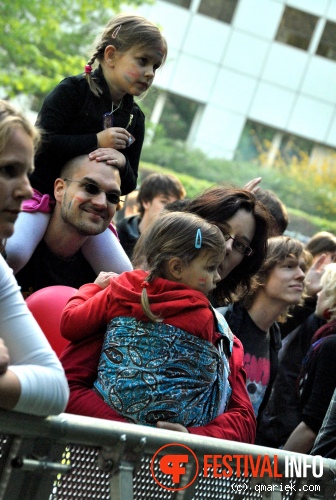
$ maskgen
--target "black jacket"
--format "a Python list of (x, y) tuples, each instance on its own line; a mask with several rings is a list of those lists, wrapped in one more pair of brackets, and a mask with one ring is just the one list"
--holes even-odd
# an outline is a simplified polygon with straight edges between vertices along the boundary
[(123, 248), (130, 259), (132, 258), (133, 251), (134, 247), (140, 236), (139, 227), (140, 218), (138, 214), (133, 216), (122, 218), (117, 224), (117, 230), (120, 242)]
[[(111, 111), (112, 105), (112, 98), (100, 67), (92, 73), (94, 78), (98, 80), (104, 93), (98, 98), (91, 91), (83, 74), (66, 78), (56, 86), (46, 98), (43, 104), (37, 119), (37, 123), (44, 132), (42, 144), (35, 158), (35, 170), (31, 176), (31, 183), (34, 188), (44, 194), (54, 195), (54, 181), (59, 175), (62, 167), (71, 158), (89, 153), (98, 147), (96, 134), (103, 129), (103, 115)], [(124, 195), (134, 190), (137, 183), (139, 161), (144, 138), (145, 124), (145, 117), (138, 105), (134, 103), (133, 96), (126, 94), (123, 99), (122, 106), (113, 114), (114, 126), (125, 128), (136, 138), (135, 142), (125, 150), (121, 150), (127, 159), (126, 167), (121, 177), (121, 190)]]
[(301, 369), (302, 362), (310, 346), (312, 338), (315, 333), (325, 321), (311, 314), (301, 325), (283, 339), (283, 344), (279, 354), (279, 367), (270, 398), (262, 416), (257, 432), (256, 444), (277, 448), (283, 445), (291, 433), (302, 420), (297, 389), (297, 379)]

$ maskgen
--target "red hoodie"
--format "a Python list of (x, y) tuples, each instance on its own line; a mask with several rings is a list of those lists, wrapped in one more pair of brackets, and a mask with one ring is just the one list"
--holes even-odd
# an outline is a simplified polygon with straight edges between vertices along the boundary
[[(142, 290), (141, 284), (147, 275), (144, 271), (138, 270), (124, 273), (113, 279), (108, 287), (103, 291), (99, 285), (91, 284), (82, 286), (77, 294), (70, 299), (63, 313), (61, 321), (61, 331), (63, 336), (72, 342), (66, 348), (61, 357), (70, 387), (70, 398), (66, 412), (125, 422), (127, 421), (111, 408), (92, 390), (93, 384), (97, 377), (97, 371), (106, 325), (115, 316), (130, 316), (142, 321), (148, 321), (147, 316), (143, 313), (140, 300)], [(163, 322), (174, 326), (213, 343), (222, 335), (215, 330), (214, 315), (205, 296), (185, 285), (159, 278), (157, 278), (146, 287), (152, 312), (163, 317)], [(227, 411), (204, 426), (188, 428), (190, 433), (250, 443), (254, 443), (256, 424), (254, 414), (246, 389), (246, 378), (243, 366), (243, 348), (239, 340), (234, 336), (233, 350), (230, 359), (230, 372), (229, 380), (232, 390), (231, 397)]]

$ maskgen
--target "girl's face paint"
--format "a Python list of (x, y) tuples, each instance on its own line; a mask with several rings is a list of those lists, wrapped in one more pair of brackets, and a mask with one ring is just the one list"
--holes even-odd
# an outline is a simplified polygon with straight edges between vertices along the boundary
[(136, 70), (136, 68), (129, 69), (131, 70), (126, 71), (124, 76), (126, 80), (130, 83), (140, 78), (141, 75), (139, 71)]
[(222, 255), (215, 254), (211, 251), (207, 250), (201, 250), (198, 256), (189, 263), (183, 266), (181, 278), (182, 283), (186, 284), (186, 285), (207, 295), (216, 287), (217, 282), (221, 280), (218, 270), (223, 258)]
[(205, 287), (207, 279), (206, 281), (206, 278), (199, 278), (198, 280), (199, 286), (204, 287)]
[(120, 53), (116, 52), (113, 61), (113, 65), (103, 64), (103, 70), (105, 78), (109, 86), (113, 100), (119, 100), (127, 93), (134, 96), (138, 96), (145, 92), (152, 85), (155, 75), (156, 70), (161, 66), (163, 58), (163, 52), (155, 48), (145, 48), (136, 46), (124, 53)]

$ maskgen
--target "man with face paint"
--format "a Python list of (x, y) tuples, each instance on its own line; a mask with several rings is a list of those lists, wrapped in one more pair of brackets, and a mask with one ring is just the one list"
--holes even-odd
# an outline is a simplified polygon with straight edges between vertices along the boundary
[(67, 163), (63, 168), (60, 177), (56, 179), (54, 187), (55, 205), (46, 233), (28, 263), (16, 276), (25, 298), (36, 290), (53, 285), (64, 285), (78, 288), (84, 284), (95, 280), (96, 274), (82, 254), (81, 248), (89, 237), (100, 234), (108, 227), (115, 213), (120, 196), (120, 175), (118, 169), (104, 162), (93, 162), (86, 155), (77, 157)]

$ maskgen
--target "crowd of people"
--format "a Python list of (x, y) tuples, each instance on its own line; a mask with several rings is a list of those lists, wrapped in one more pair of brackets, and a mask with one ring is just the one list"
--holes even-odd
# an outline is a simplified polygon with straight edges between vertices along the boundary
[[(305, 453), (335, 454), (335, 436), (336, 276), (336, 236), (329, 232), (316, 233), (307, 244), (285, 234), (288, 223), (287, 209), (274, 192), (260, 188), (260, 177), (241, 188), (226, 184), (211, 188), (189, 200), (182, 184), (175, 176), (155, 172), (142, 179), (137, 190), (138, 170), (144, 136), (145, 117), (134, 99), (151, 87), (157, 70), (167, 58), (167, 44), (158, 27), (142, 17), (122, 14), (108, 22), (82, 74), (64, 79), (45, 99), (35, 126), (6, 101), (0, 101), (0, 205), (1, 271), (0, 408), (42, 415), (71, 413), (278, 448)], [(58, 359), (23, 300), (38, 290), (54, 285), (63, 285), (78, 289), (65, 306), (61, 319), (61, 334), (70, 342)], [(130, 215), (118, 216), (121, 195), (137, 200)]]

